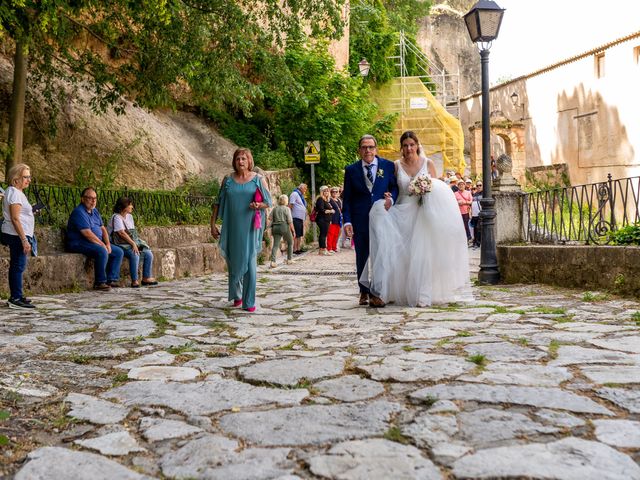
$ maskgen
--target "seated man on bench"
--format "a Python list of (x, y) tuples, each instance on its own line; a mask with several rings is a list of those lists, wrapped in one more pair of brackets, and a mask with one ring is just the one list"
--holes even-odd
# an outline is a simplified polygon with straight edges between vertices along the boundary
[(97, 290), (106, 291), (119, 286), (120, 269), (123, 257), (123, 250), (119, 247), (110, 243), (108, 232), (104, 225), (100, 214), (96, 207), (97, 201), (97, 193), (93, 188), (89, 187), (84, 189), (81, 195), (81, 202), (71, 213), (67, 226), (67, 249), (71, 252), (83, 254), (94, 259), (95, 280), (93, 289)]

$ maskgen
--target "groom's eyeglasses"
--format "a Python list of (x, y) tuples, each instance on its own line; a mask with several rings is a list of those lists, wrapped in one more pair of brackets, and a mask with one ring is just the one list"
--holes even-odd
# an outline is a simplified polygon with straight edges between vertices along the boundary
[(360, 146), (360, 149), (365, 150), (375, 150), (376, 148), (376, 146), (370, 146), (364, 145), (366, 146)]

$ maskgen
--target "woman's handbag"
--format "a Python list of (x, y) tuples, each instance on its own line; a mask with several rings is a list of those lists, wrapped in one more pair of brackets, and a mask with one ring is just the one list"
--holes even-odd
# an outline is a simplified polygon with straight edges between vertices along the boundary
[[(259, 230), (262, 226), (262, 219), (261, 215), (260, 210), (256, 208), (254, 216), (254, 228)], [(259, 187), (257, 187), (254, 196), (254, 202), (259, 203), (263, 201), (263, 197)]]
[(131, 229), (126, 229), (127, 234), (129, 235), (136, 244), (139, 250), (148, 249), (150, 249), (149, 244), (148, 246), (147, 242), (140, 238), (138, 234), (137, 229), (133, 228)]
[(311, 222), (316, 222), (317, 216), (317, 211), (315, 207), (316, 206), (314, 206), (311, 212), (309, 217)]
[[(132, 228), (128, 229), (126, 227), (124, 231), (125, 231), (134, 242), (137, 246), (139, 250), (145, 249), (150, 249), (150, 248), (146, 241), (140, 238), (136, 228)], [(111, 218), (112, 226), (111, 243), (125, 249), (129, 249), (132, 248), (128, 242), (121, 238), (119, 234), (113, 229), (114, 225), (114, 217)]]

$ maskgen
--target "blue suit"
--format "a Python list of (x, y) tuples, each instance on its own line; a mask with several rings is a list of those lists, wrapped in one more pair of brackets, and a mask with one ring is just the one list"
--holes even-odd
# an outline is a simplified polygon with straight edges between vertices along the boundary
[[(356, 253), (357, 274), (359, 279), (369, 256), (369, 212), (373, 204), (378, 200), (383, 199), (386, 192), (390, 192), (395, 203), (398, 195), (398, 187), (395, 175), (395, 167), (394, 163), (377, 156), (378, 164), (377, 173), (374, 178), (373, 188), (370, 192), (366, 183), (361, 159), (345, 168), (343, 196), (343, 212), (344, 223), (351, 223), (354, 231), (354, 242)], [(368, 288), (359, 282), (360, 293), (369, 293)]]

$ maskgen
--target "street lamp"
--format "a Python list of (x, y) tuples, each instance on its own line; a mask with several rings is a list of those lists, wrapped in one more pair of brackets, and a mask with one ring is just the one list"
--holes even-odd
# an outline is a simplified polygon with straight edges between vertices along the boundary
[(491, 189), (490, 128), (489, 93), (489, 76), (488, 69), (489, 51), (492, 41), (497, 38), (504, 12), (496, 3), (490, 0), (479, 0), (464, 17), (464, 20), (472, 42), (477, 43), (481, 59), (482, 105), (482, 165), (483, 193), (480, 216), (481, 222), (481, 246), (480, 269), (478, 275), (478, 281), (482, 284), (497, 284), (500, 278), (497, 260), (495, 229), (495, 219), (496, 215), (495, 202)]
[(358, 64), (360, 75), (365, 78), (368, 74), (370, 70), (370, 65), (366, 58), (362, 58), (362, 59)]

